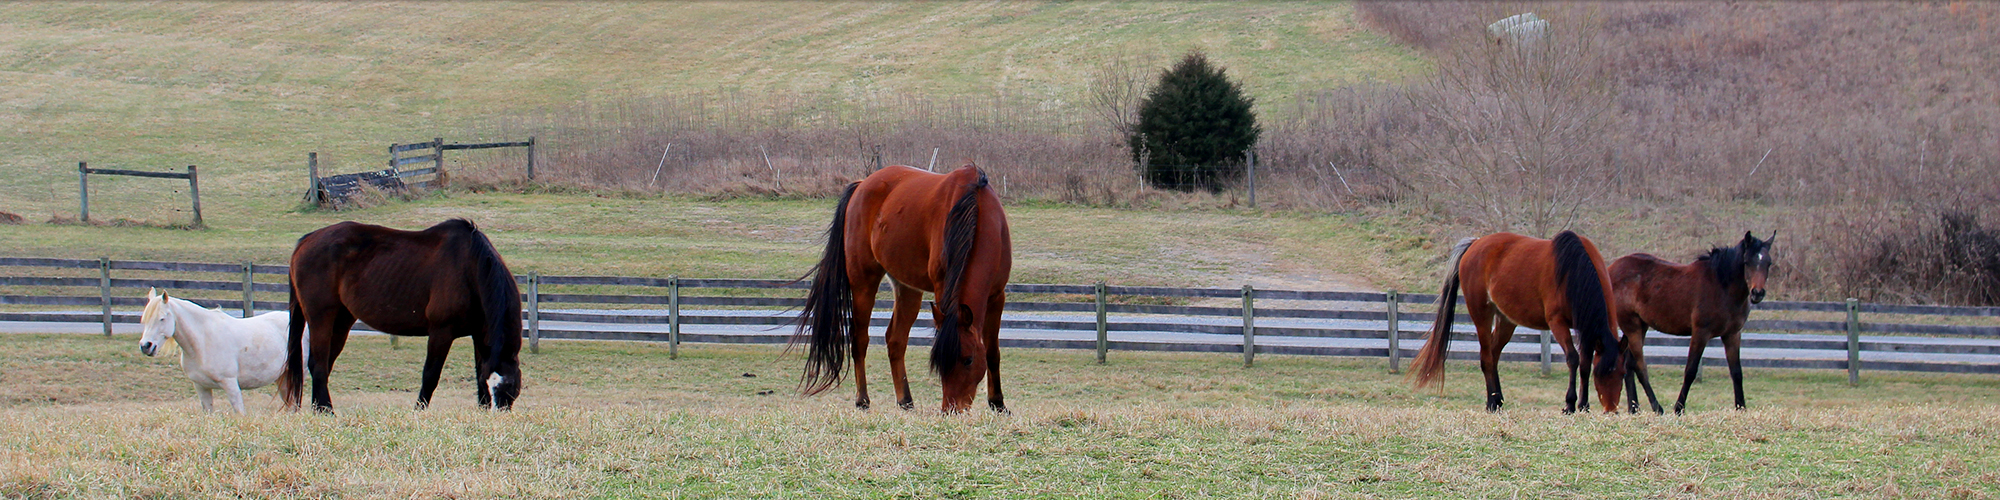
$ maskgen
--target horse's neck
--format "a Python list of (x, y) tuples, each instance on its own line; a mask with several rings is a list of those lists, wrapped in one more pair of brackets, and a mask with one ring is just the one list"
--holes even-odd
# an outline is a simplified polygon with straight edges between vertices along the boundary
[(212, 340), (211, 336), (226, 329), (223, 323), (235, 319), (222, 313), (203, 308), (193, 303), (178, 299), (173, 299), (167, 304), (173, 311), (176, 324), (175, 333), (175, 342), (179, 344), (185, 357), (198, 357), (204, 348), (208, 347)]
[(1721, 283), (1725, 295), (1729, 300), (1729, 304), (1733, 307), (1748, 309), (1749, 305), (1748, 301), (1749, 293), (1749, 287), (1746, 274), (1738, 279), (1727, 282)]

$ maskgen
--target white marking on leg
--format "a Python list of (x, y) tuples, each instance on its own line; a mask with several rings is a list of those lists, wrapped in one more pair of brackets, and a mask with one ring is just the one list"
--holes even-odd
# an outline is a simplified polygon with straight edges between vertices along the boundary
[(497, 404), (497, 395), (498, 397), (497, 387), (504, 381), (504, 377), (497, 373), (491, 373), (486, 381), (489, 390), (488, 394)]

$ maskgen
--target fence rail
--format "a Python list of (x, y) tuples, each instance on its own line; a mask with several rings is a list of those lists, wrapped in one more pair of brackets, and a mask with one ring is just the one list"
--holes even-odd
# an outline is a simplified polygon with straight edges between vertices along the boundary
[[(1436, 295), (1365, 292), (1044, 284), (1010, 284), (1006, 290), (1021, 300), (1008, 302), (1003, 327), (1003, 346), (1097, 350), (1101, 363), (1109, 350), (1146, 350), (1243, 353), (1246, 366), (1259, 354), (1385, 357), (1392, 370), (1422, 342), (1402, 342), (1411, 330), (1427, 330), (1434, 312), (1408, 310), (1410, 306), (1436, 303)], [(531, 350), (538, 351), (540, 338), (664, 341), (677, 357), (679, 343), (787, 343), (805, 283), (789, 280), (598, 276), (547, 276), (531, 273), (518, 277)], [(1783, 331), (1795, 333), (1745, 333), (1742, 347), (1761, 353), (1745, 356), (1744, 366), (1847, 369), (1856, 378), (1860, 370), (2000, 373), (2000, 326), (1918, 323), (1865, 323), (1861, 313), (1944, 318), (2000, 317), (2000, 308), (1774, 301), (1755, 306), (1758, 316), (1772, 311), (1849, 313), (1847, 322), (1754, 318), (1745, 325), (1749, 332)], [(0, 267), (95, 273), (82, 276), (0, 275), (0, 305), (48, 307), (97, 306), (98, 311), (0, 311), (0, 321), (103, 323), (106, 336), (114, 323), (137, 322), (136, 314), (112, 311), (112, 307), (143, 307), (143, 297), (114, 295), (114, 291), (155, 287), (170, 290), (243, 293), (240, 299), (194, 298), (199, 305), (251, 311), (285, 309), (284, 300), (256, 300), (255, 294), (280, 295), (290, 292), (284, 283), (256, 282), (256, 276), (285, 276), (287, 266), (271, 265), (19, 257), (0, 257)], [(1652, 363), (1685, 364), (1684, 350), (1687, 338), (1649, 334)], [(1506, 352), (1501, 359), (1540, 362), (1547, 371), (1554, 355), (1546, 332), (1535, 332), (1540, 348)], [(1134, 299), (1228, 302), (1232, 305), (1123, 303)], [(1453, 357), (1474, 358), (1476, 347), (1454, 345)], [(153, 277), (112, 277), (113, 270), (153, 272)], [(731, 331), (682, 332), (682, 326), (736, 328)], [(640, 288), (634, 293), (602, 293), (601, 287)], [(929, 345), (929, 332), (916, 332), (911, 344)], [(157, 277), (157, 273), (197, 273), (204, 277)], [(598, 289), (544, 291), (544, 287), (594, 287)], [(893, 301), (878, 300), (875, 307), (886, 314)], [(919, 318), (915, 325), (930, 328), (930, 320)], [(1863, 333), (1921, 336), (1859, 336)], [(96, 287), (97, 295), (75, 294)], [(681, 289), (706, 290), (691, 296)]]

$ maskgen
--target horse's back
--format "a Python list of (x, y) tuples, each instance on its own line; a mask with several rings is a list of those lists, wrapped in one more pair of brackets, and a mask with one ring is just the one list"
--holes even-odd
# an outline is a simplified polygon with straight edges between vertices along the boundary
[[(883, 168), (859, 182), (849, 206), (847, 234), (850, 258), (867, 255), (870, 267), (879, 267), (899, 283), (935, 293), (944, 265), (944, 231), (954, 204), (985, 175), (974, 166), (965, 166), (943, 174), (898, 165)], [(989, 189), (981, 189), (977, 195), (979, 243), (988, 248), (1007, 243), (1006, 221), (998, 199)], [(988, 253), (975, 246), (976, 261), (991, 261), (1003, 258), (1011, 265), (1011, 251)]]
[(245, 390), (275, 383), (286, 369), (286, 345), (288, 338), (289, 313), (284, 311), (273, 311), (238, 321), (244, 327), (241, 333), (242, 348), (237, 357), (239, 373), (239, 386)]

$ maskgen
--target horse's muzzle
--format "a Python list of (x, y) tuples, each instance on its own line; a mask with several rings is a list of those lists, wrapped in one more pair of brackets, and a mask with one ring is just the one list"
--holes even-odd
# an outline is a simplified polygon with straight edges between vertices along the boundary
[(1751, 292), (1749, 301), (1753, 304), (1761, 303), (1765, 296), (1766, 291), (1762, 289), (1753, 289)]
[(145, 355), (150, 357), (155, 355), (158, 349), (158, 345), (150, 342), (142, 342), (140, 345), (140, 351)]

